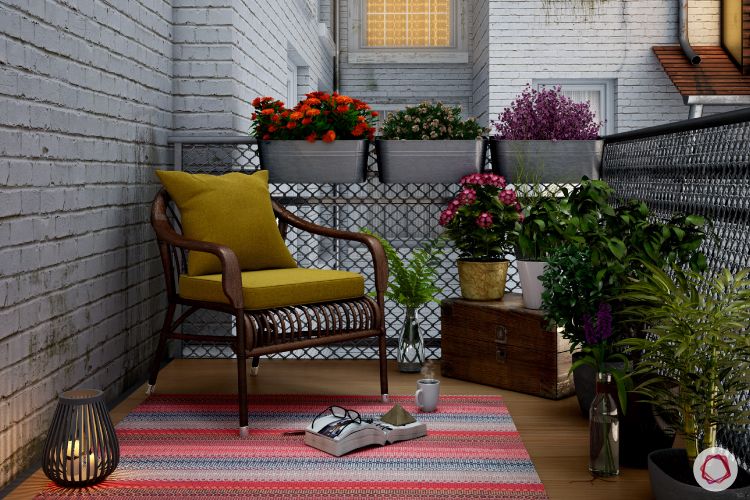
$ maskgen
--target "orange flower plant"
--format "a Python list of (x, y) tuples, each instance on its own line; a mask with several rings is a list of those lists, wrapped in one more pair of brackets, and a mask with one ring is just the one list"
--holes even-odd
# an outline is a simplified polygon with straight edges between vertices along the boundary
[(251, 117), (253, 122), (252, 129), (256, 138), (264, 140), (307, 140), (312, 143), (319, 139), (327, 143), (332, 142), (337, 139), (373, 139), (375, 131), (374, 120), (378, 114), (362, 101), (348, 96), (318, 91), (310, 93), (291, 110), (286, 108), (283, 102), (269, 97), (257, 97), (251, 102), (256, 110)]

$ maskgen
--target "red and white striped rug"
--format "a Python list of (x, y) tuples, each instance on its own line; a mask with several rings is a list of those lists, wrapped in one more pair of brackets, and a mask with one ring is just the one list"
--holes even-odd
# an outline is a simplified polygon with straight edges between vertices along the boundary
[[(117, 427), (121, 450), (120, 465), (113, 475), (97, 486), (82, 490), (62, 489), (51, 484), (40, 494), (40, 498), (71, 497), (208, 499), (212, 498), (257, 499), (471, 499), (475, 498), (546, 499), (545, 491), (501, 397), (493, 396), (441, 396), (438, 411), (426, 414), (417, 412), (412, 397), (392, 396), (388, 405), (373, 397), (288, 395), (251, 396), (249, 407), (251, 433), (248, 439), (239, 438), (237, 431), (236, 397), (225, 395), (154, 395), (128, 415)], [(366, 418), (383, 415), (394, 403), (398, 403), (427, 425), (429, 435), (419, 439), (359, 450), (338, 459), (304, 445), (302, 435), (284, 435), (289, 431), (304, 429), (318, 412), (333, 404), (356, 409)]]

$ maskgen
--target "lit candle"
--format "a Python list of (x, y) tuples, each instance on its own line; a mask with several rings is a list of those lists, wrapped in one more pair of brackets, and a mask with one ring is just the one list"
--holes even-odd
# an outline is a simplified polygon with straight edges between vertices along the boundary
[[(80, 442), (77, 440), (68, 442), (65, 461), (68, 474), (73, 481), (87, 480), (94, 477), (95, 469), (95, 456), (93, 452), (86, 457), (80, 452)], [(80, 463), (83, 458), (84, 462)]]
[(68, 458), (76, 459), (80, 457), (80, 442), (77, 440), (73, 441), (68, 441), (66, 455), (67, 459)]

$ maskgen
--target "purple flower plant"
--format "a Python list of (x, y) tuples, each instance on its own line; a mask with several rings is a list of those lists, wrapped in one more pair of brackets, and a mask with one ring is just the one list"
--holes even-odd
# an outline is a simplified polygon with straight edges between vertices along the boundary
[(583, 325), (586, 342), (590, 345), (598, 344), (608, 339), (612, 334), (612, 317), (610, 304), (600, 303), (598, 310), (596, 314), (596, 319), (595, 324), (592, 316), (587, 314), (583, 316)]
[(524, 90), (509, 107), (504, 109), (493, 123), (496, 138), (508, 140), (589, 140), (597, 138), (602, 122), (596, 121), (589, 102), (578, 103), (563, 95), (560, 87), (533, 89), (528, 84)]

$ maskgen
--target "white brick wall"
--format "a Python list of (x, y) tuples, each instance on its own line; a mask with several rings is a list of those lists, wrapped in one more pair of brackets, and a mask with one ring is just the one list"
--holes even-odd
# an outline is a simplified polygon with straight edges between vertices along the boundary
[(487, 126), (489, 122), (489, 55), (490, 51), (489, 40), (489, 6), (490, 0), (478, 0), (473, 4), (472, 17), (472, 88), (473, 92), (472, 99), (473, 115), (477, 118), (478, 122)]
[(616, 110), (617, 132), (686, 119), (688, 110), (651, 50), (652, 45), (677, 44), (677, 2), (660, 0), (633, 0), (602, 3), (587, 20), (567, 10), (544, 13), (541, 0), (495, 0), (490, 2), (490, 114), (492, 119), (521, 92), (525, 84), (535, 79), (617, 79)]
[(298, 0), (174, 0), (174, 127), (176, 133), (191, 132), (214, 133), (222, 132), (247, 133), (250, 128), (251, 100), (258, 95), (269, 95), (286, 101), (287, 63), (291, 54), (309, 83), (305, 91), (316, 90), (320, 81), (331, 86), (333, 72), (332, 59), (326, 54), (318, 37), (318, 13), (312, 13)]
[[(368, 103), (387, 104), (413, 104), (428, 100), (461, 105), (464, 112), (464, 117), (473, 116), (472, 101), (474, 92), (472, 83), (473, 71), (472, 64), (428, 64), (408, 63), (386, 64), (349, 64), (347, 56), (349, 38), (348, 27), (349, 4), (351, 0), (340, 0), (340, 48), (342, 55), (341, 59), (340, 92), (361, 99)], [(466, 0), (469, 19), (471, 19), (471, 4), (476, 0)], [(419, 61), (419, 55), (415, 53), (415, 60)], [(472, 35), (469, 31), (469, 43)]]
[(171, 73), (171, 6), (167, 0), (112, 2), (93, 0), (72, 2), (4, 0), (0, 4), (0, 220), (0, 489), (36, 457), (59, 392), (76, 387), (103, 387), (111, 399), (142, 378), (152, 353), (154, 333), (158, 328), (163, 304), (160, 270), (148, 220), (149, 203), (155, 191), (153, 169), (168, 165), (166, 138), (172, 122)]
[(720, 45), (720, 8), (721, 4), (720, 0), (690, 0), (688, 6), (688, 37), (692, 45), (701, 45), (716, 46)]

